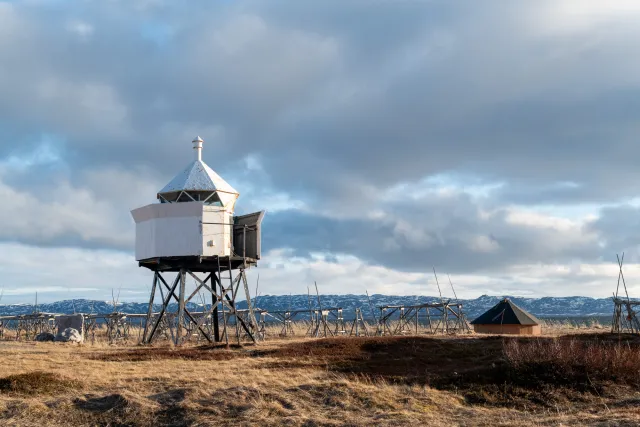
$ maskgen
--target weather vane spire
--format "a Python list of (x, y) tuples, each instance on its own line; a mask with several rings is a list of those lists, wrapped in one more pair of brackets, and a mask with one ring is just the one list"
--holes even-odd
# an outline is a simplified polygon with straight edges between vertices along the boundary
[(201, 161), (202, 159), (202, 152), (203, 140), (198, 136), (192, 141), (193, 145), (193, 149), (195, 150), (196, 160)]

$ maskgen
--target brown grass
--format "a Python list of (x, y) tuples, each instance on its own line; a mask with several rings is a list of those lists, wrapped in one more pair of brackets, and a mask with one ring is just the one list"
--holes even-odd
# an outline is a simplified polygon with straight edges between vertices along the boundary
[(60, 376), (49, 372), (34, 371), (29, 373), (10, 375), (0, 379), (0, 393), (7, 394), (32, 395), (60, 393), (72, 389), (80, 389), (80, 382), (66, 378)]
[(209, 346), (203, 346), (187, 348), (152, 348), (154, 347), (131, 349), (123, 349), (121, 348), (107, 352), (93, 353), (89, 354), (88, 358), (105, 361), (118, 362), (129, 362), (156, 361), (166, 359), (197, 360), (201, 361), (208, 360), (230, 360), (247, 355), (230, 349), (241, 349), (237, 345), (228, 347), (226, 346), (211, 345)]
[[(220, 425), (287, 425), (300, 426), (425, 424), (432, 425), (637, 425), (640, 420), (640, 388), (636, 382), (618, 381), (618, 377), (595, 374), (595, 370), (613, 365), (625, 357), (623, 353), (589, 369), (589, 379), (595, 387), (576, 387), (572, 381), (562, 385), (550, 370), (541, 380), (531, 382), (527, 373), (540, 357), (551, 366), (566, 366), (576, 348), (584, 348), (574, 367), (585, 365), (601, 346), (606, 354), (619, 346), (618, 341), (595, 336), (578, 335), (554, 340), (492, 337), (393, 337), (278, 340), (259, 345), (228, 349), (208, 346), (175, 349), (161, 345), (151, 348), (117, 348), (85, 345), (75, 346), (56, 343), (0, 343), (0, 372), (8, 374), (0, 383), (11, 383), (10, 378), (31, 378), (31, 384), (39, 384), (37, 372), (49, 374), (43, 384), (60, 381), (66, 386), (29, 392), (0, 392), (0, 425), (150, 426), (155, 425), (197, 426)], [(620, 339), (621, 346), (632, 352), (637, 347), (633, 340)]]

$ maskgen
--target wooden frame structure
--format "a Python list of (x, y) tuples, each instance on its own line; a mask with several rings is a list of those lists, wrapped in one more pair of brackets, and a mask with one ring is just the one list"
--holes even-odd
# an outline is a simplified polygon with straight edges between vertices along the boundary
[[(252, 306), (245, 270), (257, 261), (247, 258), (235, 257), (189, 257), (157, 258), (150, 260), (140, 261), (139, 265), (148, 268), (154, 272), (148, 310), (142, 340), (142, 344), (150, 344), (158, 334), (163, 321), (171, 335), (172, 342), (178, 346), (192, 339), (194, 332), (211, 343), (224, 342), (228, 345), (230, 340), (229, 334), (231, 329), (230, 318), (234, 318), (233, 327), (236, 341), (239, 345), (243, 336), (255, 343), (258, 336), (258, 326)], [(187, 304), (198, 295), (206, 301), (205, 294), (210, 297), (211, 302), (207, 310), (198, 317), (187, 309)], [(248, 308), (246, 314), (242, 315), (236, 308), (236, 301), (241, 283), (243, 287)], [(195, 288), (187, 295), (187, 276), (195, 282)], [(160, 309), (158, 313), (154, 313), (156, 296), (160, 297)], [(171, 281), (164, 277), (172, 274), (176, 275)], [(211, 321), (211, 327), (205, 327), (206, 321)], [(189, 320), (193, 325), (193, 331), (188, 326)], [(197, 273), (203, 274), (205, 277), (198, 277)]]
[[(616, 292), (614, 293), (613, 298), (614, 307), (611, 333), (631, 333), (640, 334), (640, 322), (637, 317), (636, 312), (633, 308), (640, 306), (640, 301), (630, 299), (623, 272), (624, 252), (621, 257), (616, 253), (619, 270)], [(626, 295), (626, 299), (619, 297), (620, 283), (622, 283)]]
[(640, 323), (638, 319), (634, 308), (640, 306), (640, 301), (636, 301), (628, 299), (617, 298), (613, 297), (614, 309), (611, 333), (631, 333), (640, 334)]
[(370, 336), (369, 326), (365, 320), (363, 316), (361, 308), (355, 308), (355, 315), (354, 319), (351, 323), (351, 327), (348, 336)]
[(36, 312), (29, 314), (6, 316), (0, 316), (0, 339), (7, 339), (9, 331), (15, 331), (15, 340), (20, 340), (24, 338), (26, 340), (33, 340), (39, 334), (45, 332), (53, 332), (55, 328), (55, 318), (56, 314)]
[(462, 310), (462, 304), (448, 301), (444, 301), (439, 303), (429, 303), (407, 306), (403, 305), (391, 306), (382, 306), (378, 307), (380, 313), (377, 332), (378, 335), (395, 335), (418, 334), (421, 326), (421, 312), (423, 321), (422, 326), (431, 334), (444, 334), (467, 333), (472, 332)]
[(305, 335), (312, 337), (322, 337), (346, 335), (346, 325), (344, 320), (342, 307), (331, 307), (329, 308), (319, 309), (315, 308), (271, 311), (264, 311), (264, 315), (269, 315), (282, 325), (279, 335), (282, 337), (295, 336), (293, 325), (299, 315), (308, 315), (308, 326)]
[[(178, 272), (171, 283), (166, 280), (167, 272), (155, 272), (153, 296), (161, 296), (161, 310), (155, 303), (151, 304), (149, 312), (130, 314), (118, 312), (106, 313), (90, 313), (84, 315), (84, 328), (85, 340), (95, 342), (97, 330), (106, 326), (106, 340), (112, 344), (132, 339), (131, 326), (138, 326), (137, 342), (145, 344), (161, 339), (166, 339), (178, 346), (191, 340), (228, 343), (235, 338), (236, 342), (249, 341), (256, 342), (267, 338), (267, 325), (271, 322), (280, 325), (279, 336), (286, 337), (296, 335), (293, 325), (296, 321), (304, 322), (306, 326), (305, 336), (318, 338), (340, 336), (404, 335), (424, 333), (437, 334), (450, 334), (471, 332), (460, 304), (452, 304), (448, 302), (407, 306), (380, 306), (380, 318), (366, 319), (362, 308), (355, 308), (354, 318), (345, 321), (342, 308), (338, 307), (269, 311), (261, 309), (236, 309), (235, 298), (238, 294), (240, 283), (246, 280), (241, 269), (230, 283), (234, 283), (234, 291), (229, 286), (220, 291), (217, 274), (208, 273), (205, 281), (189, 270)], [(48, 312), (11, 316), (0, 316), (0, 339), (10, 338), (32, 340), (40, 332), (54, 332), (56, 315)], [(200, 291), (207, 292), (212, 296), (214, 304), (202, 304), (204, 311), (190, 311), (185, 307)], [(180, 322), (180, 288), (185, 280), (183, 314)], [(196, 276), (194, 289), (187, 295), (186, 280)], [(627, 301), (619, 299), (620, 307), (626, 307)], [(626, 323), (621, 323), (623, 329), (628, 327)]]
[(327, 308), (312, 311), (311, 323), (307, 333), (308, 336), (315, 337), (342, 336), (346, 334), (346, 327), (343, 315), (343, 309), (338, 307), (339, 308)]
[(92, 313), (84, 315), (84, 326), (85, 340), (91, 339), (91, 343), (95, 343), (96, 331), (104, 324), (106, 327), (106, 336), (109, 344), (113, 344), (119, 342), (128, 340), (130, 337), (130, 332), (133, 320), (139, 319), (138, 330), (138, 334), (143, 328), (143, 321), (146, 317), (146, 314), (132, 314), (117, 312), (111, 313), (100, 313), (96, 314)]

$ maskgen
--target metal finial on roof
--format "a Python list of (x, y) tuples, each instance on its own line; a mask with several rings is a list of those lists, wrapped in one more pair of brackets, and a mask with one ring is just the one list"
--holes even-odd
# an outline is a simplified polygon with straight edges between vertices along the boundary
[(204, 141), (198, 136), (191, 142), (193, 143), (193, 147), (196, 153), (196, 160), (201, 161), (202, 159), (202, 149), (203, 143)]

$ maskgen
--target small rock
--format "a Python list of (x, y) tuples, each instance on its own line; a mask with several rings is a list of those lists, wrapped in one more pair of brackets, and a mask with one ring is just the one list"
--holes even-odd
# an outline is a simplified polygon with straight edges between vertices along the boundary
[(55, 341), (62, 342), (72, 342), (79, 343), (83, 342), (83, 337), (81, 333), (77, 329), (71, 328), (66, 328), (55, 337)]
[(42, 342), (46, 342), (53, 341), (55, 340), (55, 336), (52, 333), (44, 332), (37, 335), (36, 334), (35, 341)]

